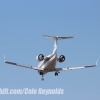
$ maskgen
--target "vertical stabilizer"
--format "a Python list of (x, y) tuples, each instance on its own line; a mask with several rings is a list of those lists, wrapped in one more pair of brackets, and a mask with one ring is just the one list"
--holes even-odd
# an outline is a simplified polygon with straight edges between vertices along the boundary
[(67, 39), (74, 38), (71, 36), (60, 37), (58, 36), (53, 36), (43, 35), (44, 37), (53, 39), (54, 40), (55, 40), (53, 52), (54, 55), (57, 51), (57, 44), (58, 40)]

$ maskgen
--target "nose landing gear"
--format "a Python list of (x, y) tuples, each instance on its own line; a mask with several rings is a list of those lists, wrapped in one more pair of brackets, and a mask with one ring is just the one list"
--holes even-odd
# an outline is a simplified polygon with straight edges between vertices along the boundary
[(43, 74), (41, 80), (42, 81), (44, 81)]
[(42, 75), (41, 81), (44, 81), (43, 74), (43, 72), (40, 72), (40, 75)]

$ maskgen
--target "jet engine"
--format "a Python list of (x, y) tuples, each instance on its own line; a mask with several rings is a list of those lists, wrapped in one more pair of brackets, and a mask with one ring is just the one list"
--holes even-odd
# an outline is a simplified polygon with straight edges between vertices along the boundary
[(39, 54), (36, 58), (36, 60), (40, 62), (40, 61), (44, 60), (44, 55), (43, 54)]
[(63, 55), (61, 55), (58, 59), (59, 62), (64, 62), (65, 60), (65, 56)]

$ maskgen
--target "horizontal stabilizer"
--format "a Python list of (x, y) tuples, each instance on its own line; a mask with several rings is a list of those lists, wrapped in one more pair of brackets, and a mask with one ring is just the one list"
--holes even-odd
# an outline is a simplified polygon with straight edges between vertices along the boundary
[(71, 36), (60, 37), (58, 36), (54, 36), (42, 35), (47, 38), (51, 38), (55, 40), (56, 40), (69, 39), (74, 37)]

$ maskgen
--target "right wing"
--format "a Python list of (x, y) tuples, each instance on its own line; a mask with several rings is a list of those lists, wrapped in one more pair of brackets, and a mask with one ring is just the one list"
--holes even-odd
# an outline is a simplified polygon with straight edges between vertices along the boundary
[(85, 66), (81, 66), (73, 67), (61, 68), (57, 68), (54, 70), (58, 72), (61, 71), (71, 70), (78, 69), (89, 68), (97, 66), (97, 64), (98, 60), (97, 60), (95, 65)]
[(5, 60), (4, 61), (5, 63), (18, 66), (26, 68), (28, 68), (36, 70), (45, 70), (42, 68), (31, 66), (20, 64), (13, 62), (6, 61), (5, 56), (4, 58)]

